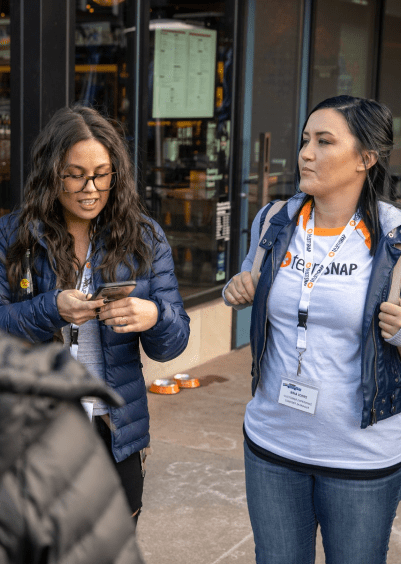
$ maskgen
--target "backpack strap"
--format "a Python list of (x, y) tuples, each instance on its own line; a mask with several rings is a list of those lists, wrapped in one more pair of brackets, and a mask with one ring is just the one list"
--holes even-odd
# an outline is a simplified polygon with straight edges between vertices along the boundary
[[(401, 257), (400, 257), (394, 267), (390, 289), (387, 301), (396, 305), (400, 305), (401, 283)], [(401, 249), (401, 246), (397, 244), (396, 247)]]
[(264, 248), (260, 246), (264, 235), (270, 226), (271, 218), (280, 211), (283, 206), (288, 202), (284, 201), (277, 201), (270, 207), (266, 215), (260, 234), (259, 242), (253, 263), (251, 273), (251, 275), (255, 289), (256, 289), (258, 282), (259, 278), (259, 274), (262, 262), (265, 252)]
[[(400, 305), (401, 281), (401, 255), (394, 266), (390, 289), (387, 301), (396, 305)], [(398, 352), (401, 358), (401, 346), (397, 346)], [(399, 244), (394, 245), (399, 249), (401, 249), (401, 245)]]

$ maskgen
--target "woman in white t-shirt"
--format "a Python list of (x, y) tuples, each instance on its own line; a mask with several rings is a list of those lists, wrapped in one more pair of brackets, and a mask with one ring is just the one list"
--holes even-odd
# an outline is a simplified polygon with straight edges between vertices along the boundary
[[(251, 246), (240, 273), (233, 277), (223, 292), (226, 304), (239, 308), (252, 304), (251, 342), (253, 357), (253, 398), (247, 406), (244, 426), (247, 499), (255, 539), (257, 564), (312, 564), (315, 560), (315, 544), (317, 525), (321, 527), (327, 562), (331, 564), (385, 564), (391, 529), (398, 503), (401, 483), (401, 361), (397, 348), (401, 343), (401, 306), (387, 301), (394, 268), (401, 253), (401, 210), (387, 201), (393, 191), (388, 162), (393, 143), (392, 116), (386, 107), (371, 100), (340, 96), (321, 102), (310, 114), (304, 127), (298, 162), (299, 191), (271, 220), (270, 226), (259, 242), (260, 231), (270, 204), (259, 212), (253, 223)], [(250, 272), (258, 244), (266, 250), (256, 291)]]

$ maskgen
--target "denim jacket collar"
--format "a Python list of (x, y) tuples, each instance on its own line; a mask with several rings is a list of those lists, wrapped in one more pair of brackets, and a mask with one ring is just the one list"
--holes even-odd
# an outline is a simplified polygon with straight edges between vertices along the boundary
[[(396, 244), (401, 243), (401, 210), (390, 204), (382, 201), (378, 201), (379, 220), (382, 233), (385, 237), (390, 236), (391, 244)], [(307, 196), (306, 194), (299, 192), (289, 199), (286, 206), (271, 219), (271, 224), (284, 225), (293, 219)]]

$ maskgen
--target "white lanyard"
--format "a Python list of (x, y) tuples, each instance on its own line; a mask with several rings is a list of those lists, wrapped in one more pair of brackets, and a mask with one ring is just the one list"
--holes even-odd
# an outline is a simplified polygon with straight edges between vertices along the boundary
[[(77, 289), (87, 295), (89, 293), (92, 277), (92, 272), (91, 265), (89, 261), (92, 246), (90, 242), (88, 249), (84, 267), (80, 281)], [(79, 326), (72, 323), (70, 325), (70, 353), (76, 360), (78, 356), (78, 344)], [(82, 398), (81, 401), (83, 407), (88, 416), (90, 421), (92, 421), (93, 414), (94, 402), (91, 398)]]
[(315, 272), (313, 272), (314, 224), (314, 210), (313, 208), (310, 217), (307, 223), (304, 239), (304, 253), (305, 263), (304, 274), (301, 297), (298, 310), (297, 340), (296, 349), (299, 354), (297, 376), (299, 376), (301, 372), (302, 355), (306, 349), (307, 323), (311, 293), (321, 275), (339, 253), (354, 230), (360, 219), (359, 214), (356, 212), (350, 220)]
[[(91, 243), (89, 245), (84, 267), (81, 278), (79, 286), (77, 289), (87, 295), (89, 293), (89, 289), (91, 282), (92, 274), (91, 265), (89, 261), (89, 258), (91, 254), (91, 248), (92, 246)], [(78, 352), (78, 342), (79, 326), (75, 324), (71, 323), (70, 326), (70, 351), (72, 356), (77, 360)]]

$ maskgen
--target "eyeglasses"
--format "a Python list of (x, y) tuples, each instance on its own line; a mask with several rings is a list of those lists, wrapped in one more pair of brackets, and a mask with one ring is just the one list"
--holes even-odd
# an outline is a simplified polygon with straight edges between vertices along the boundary
[(97, 191), (110, 191), (115, 185), (117, 172), (110, 172), (103, 174), (99, 174), (91, 176), (77, 175), (59, 175), (63, 182), (64, 191), (71, 193), (77, 193), (84, 190), (89, 180), (91, 179)]

